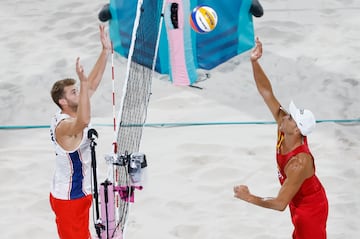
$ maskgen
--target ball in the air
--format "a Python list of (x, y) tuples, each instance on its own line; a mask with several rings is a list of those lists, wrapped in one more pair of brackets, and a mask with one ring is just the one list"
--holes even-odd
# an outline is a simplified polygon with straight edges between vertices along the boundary
[(197, 32), (198, 33), (207, 33), (213, 31), (217, 25), (218, 19), (217, 15), (214, 9), (208, 6), (202, 5), (194, 8), (190, 15), (190, 24), (193, 30)]

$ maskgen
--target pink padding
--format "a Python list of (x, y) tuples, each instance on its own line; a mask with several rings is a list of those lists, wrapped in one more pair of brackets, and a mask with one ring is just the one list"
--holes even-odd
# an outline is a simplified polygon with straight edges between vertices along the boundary
[[(100, 192), (101, 212), (102, 223), (105, 227), (105, 231), (104, 229), (101, 233), (101, 239), (106, 239), (108, 233), (110, 238), (114, 238), (112, 236), (114, 233), (116, 226), (115, 216), (115, 212), (114, 207), (115, 207), (114, 200), (114, 187), (112, 184), (108, 184), (107, 187), (107, 196), (108, 200), (106, 204), (105, 197), (105, 187), (102, 183), (100, 186)], [(107, 223), (109, 227), (108, 230), (109, 231), (107, 234), (107, 227), (106, 229)], [(107, 214), (106, 211), (106, 207), (107, 209)]]
[[(119, 194), (121, 199), (126, 202), (129, 202), (133, 203), (134, 201), (134, 193), (135, 189), (141, 190), (144, 188), (141, 186), (116, 186), (115, 189)], [(130, 188), (130, 192), (129, 190)]]
[(184, 20), (183, 7), (182, 0), (167, 0), (167, 5), (169, 6), (173, 3), (178, 3), (178, 29), (173, 29), (167, 28), (170, 52), (170, 63), (171, 67), (173, 84), (178, 85), (190, 85), (190, 82), (186, 66), (185, 57), (183, 29)]
[(112, 238), (113, 239), (123, 239), (123, 235), (121, 231), (122, 230), (117, 230)]

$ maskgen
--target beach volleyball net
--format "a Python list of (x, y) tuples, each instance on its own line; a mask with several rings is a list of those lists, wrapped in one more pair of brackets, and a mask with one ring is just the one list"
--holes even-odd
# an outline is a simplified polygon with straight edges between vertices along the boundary
[(134, 24), (131, 43), (129, 48), (127, 70), (120, 105), (119, 113), (115, 121), (114, 130), (115, 130), (114, 153), (105, 158), (112, 170), (111, 176), (100, 186), (101, 222), (97, 227), (101, 239), (108, 238), (124, 238), (125, 231), (131, 203), (134, 203), (134, 191), (142, 189), (141, 181), (142, 175), (141, 170), (147, 166), (146, 158), (144, 154), (139, 152), (142, 134), (147, 114), (147, 109), (151, 93), (151, 83), (153, 75), (157, 48), (158, 31), (154, 31), (154, 23), (159, 22), (161, 11), (158, 1), (146, 0), (139, 0), (137, 6), (136, 16)]

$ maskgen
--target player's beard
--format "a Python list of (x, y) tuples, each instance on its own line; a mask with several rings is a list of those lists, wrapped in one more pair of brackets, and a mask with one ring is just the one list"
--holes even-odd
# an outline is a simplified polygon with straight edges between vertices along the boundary
[(72, 101), (68, 99), (66, 99), (69, 107), (73, 112), (77, 112), (78, 104), (77, 102)]

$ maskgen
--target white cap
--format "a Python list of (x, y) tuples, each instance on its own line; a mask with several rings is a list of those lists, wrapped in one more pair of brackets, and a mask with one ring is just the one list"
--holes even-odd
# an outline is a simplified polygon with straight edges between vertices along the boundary
[(315, 116), (314, 115), (310, 110), (297, 108), (295, 104), (294, 104), (292, 100), (289, 105), (289, 110), (290, 114), (296, 123), (302, 135), (305, 136), (309, 135), (314, 129), (316, 124)]

